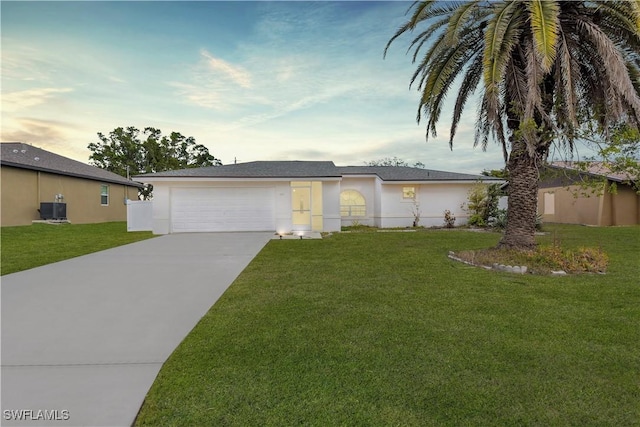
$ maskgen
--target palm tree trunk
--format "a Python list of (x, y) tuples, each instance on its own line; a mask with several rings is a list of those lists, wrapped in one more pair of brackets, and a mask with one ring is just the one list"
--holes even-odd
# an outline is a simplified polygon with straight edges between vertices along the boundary
[(498, 245), (499, 248), (504, 248), (520, 250), (530, 250), (535, 248), (535, 227), (537, 212), (538, 184), (539, 175), (537, 154), (532, 159), (523, 141), (514, 141), (507, 166), (509, 177), (507, 223), (504, 235)]

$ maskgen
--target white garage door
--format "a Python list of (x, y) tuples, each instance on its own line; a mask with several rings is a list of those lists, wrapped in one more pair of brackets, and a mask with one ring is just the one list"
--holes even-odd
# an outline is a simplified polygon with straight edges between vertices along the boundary
[(275, 192), (273, 188), (173, 188), (171, 195), (171, 232), (210, 232), (233, 231), (268, 231), (275, 230)]

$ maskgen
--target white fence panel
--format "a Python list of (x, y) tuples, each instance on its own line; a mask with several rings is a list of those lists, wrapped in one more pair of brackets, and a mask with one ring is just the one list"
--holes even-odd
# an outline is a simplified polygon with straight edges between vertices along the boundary
[(139, 201), (127, 200), (127, 231), (152, 231), (152, 201)]

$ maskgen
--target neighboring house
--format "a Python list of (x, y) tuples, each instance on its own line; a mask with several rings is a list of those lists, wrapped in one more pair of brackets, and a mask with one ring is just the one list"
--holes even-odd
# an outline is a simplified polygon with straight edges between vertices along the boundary
[(544, 173), (539, 186), (538, 205), (539, 212), (545, 222), (581, 224), (598, 226), (629, 225), (640, 224), (640, 196), (634, 189), (627, 176), (612, 173), (599, 162), (592, 162), (583, 171), (576, 163), (568, 162), (552, 162)]
[(406, 167), (378, 166), (358, 166), (336, 167), (332, 161), (259, 161), (238, 164), (171, 171), (137, 176), (136, 179), (154, 186), (153, 209), (153, 233), (160, 234), (183, 232), (253, 231), (274, 231), (280, 233), (311, 231), (339, 231), (343, 225), (360, 224), (381, 227), (408, 227), (413, 225), (416, 212), (420, 214), (419, 226), (443, 226), (444, 210), (450, 210), (458, 219), (457, 224), (465, 224), (467, 216), (460, 206), (466, 202), (469, 189), (480, 180), (490, 183), (503, 181), (481, 176)]
[(0, 143), (1, 196), (1, 226), (27, 225), (41, 218), (40, 209), (42, 203), (65, 203), (65, 216), (71, 223), (93, 223), (113, 221), (126, 221), (126, 199), (138, 200), (138, 189), (141, 185), (111, 172), (76, 161), (24, 143)]

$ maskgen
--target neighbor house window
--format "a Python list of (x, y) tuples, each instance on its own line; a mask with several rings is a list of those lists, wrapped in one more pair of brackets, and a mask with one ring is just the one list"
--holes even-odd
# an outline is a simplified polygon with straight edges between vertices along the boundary
[(403, 190), (403, 198), (406, 199), (415, 199), (416, 194), (415, 190), (415, 187), (403, 187), (402, 192)]
[(107, 185), (101, 185), (101, 205), (106, 206), (109, 204), (109, 186)]
[(355, 190), (346, 190), (341, 192), (340, 197), (340, 209), (342, 217), (362, 217), (366, 216), (366, 207), (365, 200), (361, 193)]

